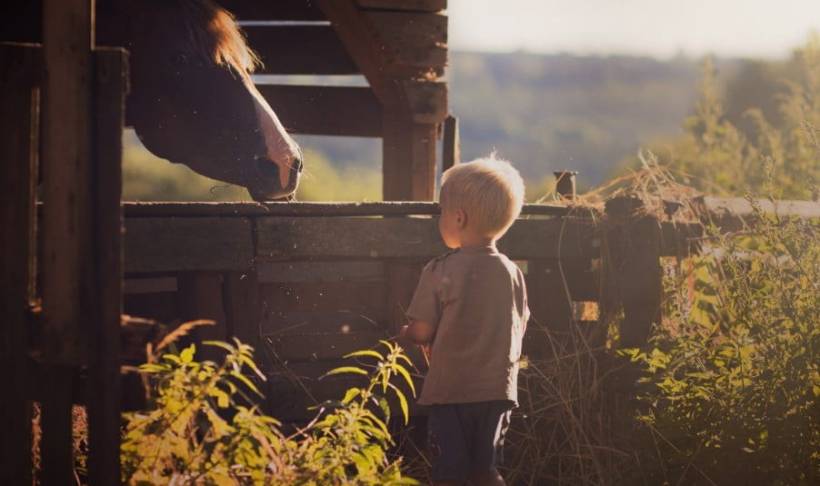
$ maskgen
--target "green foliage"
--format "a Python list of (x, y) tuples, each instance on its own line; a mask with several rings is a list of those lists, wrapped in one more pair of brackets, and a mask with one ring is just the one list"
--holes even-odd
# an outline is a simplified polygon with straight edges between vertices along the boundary
[[(796, 73), (793, 80), (783, 78), (780, 83), (785, 87), (772, 102), (767, 97), (758, 101), (764, 108), (746, 107), (740, 119), (732, 120), (724, 114), (713, 64), (706, 62), (700, 100), (696, 106), (695, 113), (684, 122), (684, 137), (667, 144), (656, 144), (653, 150), (661, 159), (662, 163), (685, 177), (685, 182), (712, 194), (742, 195), (748, 193), (770, 193), (777, 198), (808, 199), (817, 198), (820, 181), (820, 71), (820, 37), (814, 36), (803, 48), (796, 51), (793, 63)], [(776, 117), (771, 114), (773, 102), (777, 107)]]
[(405, 421), (408, 413), (406, 397), (391, 380), (398, 375), (413, 389), (409, 374), (400, 361), (410, 362), (397, 345), (384, 342), (385, 353), (370, 350), (353, 353), (348, 357), (370, 357), (378, 360), (372, 373), (356, 366), (333, 369), (328, 375), (354, 372), (369, 377), (368, 384), (361, 388), (349, 388), (342, 400), (319, 406), (317, 418), (290, 436), (283, 434), (278, 421), (261, 413), (252, 403), (252, 395), (261, 395), (252, 379), (265, 379), (252, 360), (253, 348), (236, 340), (233, 344), (210, 342), (204, 344), (218, 347), (226, 352), (222, 364), (195, 360), (196, 347), (192, 345), (177, 353), (164, 354), (158, 362), (143, 365), (140, 370), (149, 375), (156, 390), (154, 405), (150, 411), (126, 414), (127, 425), (122, 445), (123, 479), (129, 484), (213, 484), (329, 485), (336, 484), (384, 485), (417, 484), (414, 480), (401, 476), (400, 461), (388, 458), (385, 451), (393, 442), (386, 425), (390, 415), (387, 394), (392, 393), (399, 401)]
[(659, 477), (676, 484), (815, 484), (820, 477), (820, 366), (818, 359), (820, 345), (820, 222), (788, 220), (757, 211), (754, 231), (734, 236), (718, 236), (716, 232), (702, 255), (689, 260), (690, 269), (669, 275), (663, 325), (656, 330), (648, 350), (630, 350), (626, 353), (643, 366), (647, 392), (641, 397), (646, 408), (640, 419), (650, 427), (658, 451)]

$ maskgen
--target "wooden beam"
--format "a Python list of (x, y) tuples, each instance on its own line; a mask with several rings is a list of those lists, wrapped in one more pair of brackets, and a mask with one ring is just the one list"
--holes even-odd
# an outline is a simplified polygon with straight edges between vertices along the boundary
[(450, 114), (445, 120), (443, 124), (442, 163), (442, 173), (461, 162), (460, 149), (460, 138), (457, 118)]
[(71, 433), (71, 366), (82, 363), (86, 355), (87, 335), (83, 328), (88, 319), (88, 310), (94, 306), (92, 269), (88, 265), (92, 259), (91, 248), (92, 183), (93, 179), (91, 142), (92, 124), (91, 92), (93, 75), (91, 52), (93, 45), (93, 6), (91, 0), (44, 0), (43, 17), (43, 52), (47, 74), (43, 83), (41, 165), (43, 175), (42, 192), (44, 207), (41, 229), (42, 244), (43, 362), (52, 365), (49, 374), (49, 394), (43, 405), (42, 420), (43, 426), (42, 447), (43, 485), (64, 485), (74, 482)]
[(329, 25), (289, 25), (261, 26), (255, 25), (243, 27), (249, 44), (260, 56), (264, 65), (259, 72), (269, 74), (289, 74), (340, 75), (358, 74), (359, 70), (339, 39), (334, 29)]
[(89, 336), (88, 389), (89, 453), (88, 470), (90, 484), (99, 485), (114, 484), (120, 482), (120, 408), (121, 402), (120, 363), (123, 264), (121, 195), (122, 191), (122, 136), (128, 80), (126, 51), (118, 48), (95, 49), (95, 141), (93, 165), (93, 256), (94, 302), (86, 330)]
[(358, 87), (306, 86), (282, 85), (263, 85), (256, 85), (260, 91), (280, 118), (288, 131), (305, 134), (370, 137), (377, 137), (381, 135), (382, 119), (382, 107), (370, 89)]
[(403, 110), (385, 112), (383, 124), (383, 199), (387, 201), (394, 200), (415, 200), (420, 201), (433, 199), (435, 190), (436, 144), (437, 126), (433, 124), (417, 123)]
[[(257, 218), (257, 258), (278, 261), (296, 260), (365, 259), (420, 259), (431, 258), (447, 251), (438, 232), (436, 218), (294, 218)], [(589, 224), (556, 219), (544, 220), (523, 220), (517, 221), (499, 243), (501, 250), (512, 258), (522, 259), (595, 256), (598, 250), (594, 248), (593, 227)], [(563, 233), (560, 249), (558, 236)]]
[(403, 78), (426, 77), (436, 78), (442, 75), (448, 60), (447, 38), (448, 32), (448, 18), (445, 14), (404, 12), (398, 11), (367, 11), (366, 16), (373, 24), (386, 45), (393, 51), (394, 55), (389, 58), (384, 66), (385, 73), (390, 77)]
[(317, 0), (317, 4), (336, 31), (351, 57), (356, 63), (382, 105), (399, 107), (402, 103), (401, 89), (393, 83), (386, 82), (384, 75), (385, 66), (395, 63), (395, 54), (390, 46), (386, 44), (379, 29), (369, 17), (351, 0)]
[(0, 454), (4, 464), (0, 471), (0, 484), (31, 484), (31, 411), (29, 384), (31, 379), (28, 368), (28, 310), (33, 297), (35, 266), (35, 205), (38, 138), (39, 89), (37, 88), (42, 70), (41, 49), (35, 46), (0, 44), (0, 159), (5, 164), (0, 174), (0, 191), (4, 196), (4, 202), (0, 207), (0, 226), (5, 229), (0, 233), (0, 313), (4, 318), (0, 328), (0, 366), (6, 373), (6, 391), (0, 403), (0, 426), (3, 432), (0, 442)]
[(243, 218), (140, 218), (126, 220), (125, 247), (125, 272), (130, 273), (143, 273), (167, 271), (241, 270), (251, 268), (253, 260), (253, 235), (250, 221)]
[(200, 341), (211, 340), (226, 341), (230, 334), (227, 327), (226, 312), (223, 302), (223, 277), (219, 272), (207, 271), (181, 272), (178, 277), (178, 304), (183, 321), (207, 319), (214, 321), (214, 325), (196, 328), (191, 335), (191, 339), (185, 342), (197, 341), (197, 359), (205, 359), (219, 362), (224, 353), (216, 348), (202, 345)]
[(309, 0), (268, 0), (264, 1), (256, 0), (217, 0), (218, 4), (232, 13), (235, 17), (241, 21), (287, 20), (296, 21), (319, 21), (326, 19), (315, 3)]
[(447, 9), (447, 0), (355, 0), (360, 7), (367, 9), (384, 10), (410, 11), (423, 12), (435, 12)]
[[(187, 218), (206, 217), (296, 216), (310, 217), (317, 216), (391, 216), (436, 215), (440, 213), (439, 204), (434, 202), (419, 202), (390, 201), (386, 202), (266, 202), (262, 203), (248, 202), (231, 203), (215, 202), (127, 202), (122, 204), (126, 218), (165, 217), (183, 217)], [(592, 216), (592, 211), (579, 213), (579, 210), (565, 206), (546, 204), (525, 204), (522, 209), (521, 216), (563, 216), (573, 211), (577, 218)]]

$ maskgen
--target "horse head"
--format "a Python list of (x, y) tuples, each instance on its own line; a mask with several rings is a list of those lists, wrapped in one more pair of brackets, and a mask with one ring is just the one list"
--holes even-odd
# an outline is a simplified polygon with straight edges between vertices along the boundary
[[(206, 176), (246, 187), (254, 199), (261, 200), (285, 197), (295, 193), (302, 167), (301, 151), (255, 86), (250, 75), (260, 62), (248, 46), (233, 16), (210, 0), (102, 0), (100, 8), (109, 3), (105, 9), (120, 21), (108, 22), (109, 29), (99, 31), (100, 43), (123, 45), (130, 50), (131, 88), (128, 104), (129, 118), (142, 142), (153, 153), (174, 162), (181, 163)], [(99, 15), (102, 29), (105, 15)]]

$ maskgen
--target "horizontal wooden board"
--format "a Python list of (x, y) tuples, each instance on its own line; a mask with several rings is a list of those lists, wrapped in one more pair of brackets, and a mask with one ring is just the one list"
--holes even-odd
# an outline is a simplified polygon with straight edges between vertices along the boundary
[(385, 276), (384, 262), (374, 261), (330, 261), (326, 262), (257, 262), (256, 266), (259, 283), (303, 283), (310, 282), (315, 283), (368, 282), (384, 280)]
[(447, 9), (447, 0), (355, 0), (361, 8), (368, 9), (396, 10), (403, 11), (434, 12)]
[(217, 3), (229, 11), (240, 21), (249, 20), (281, 20), (314, 21), (326, 20), (314, 1), (308, 0), (217, 0)]
[(130, 273), (201, 270), (239, 270), (251, 268), (254, 254), (251, 221), (245, 218), (169, 218), (126, 218), (124, 239), (125, 257), (125, 272)]
[[(441, 212), (438, 203), (428, 202), (388, 201), (384, 202), (267, 202), (263, 203), (247, 202), (126, 202), (122, 204), (125, 218), (150, 217), (205, 217), (228, 216), (240, 217), (259, 216), (366, 216), (395, 215), (399, 216), (418, 215), (436, 215)], [(591, 215), (589, 211), (580, 213), (565, 206), (546, 204), (525, 204), (521, 212), (521, 216), (562, 216), (574, 211), (574, 215)]]
[(270, 314), (274, 317), (285, 312), (302, 311), (345, 311), (364, 316), (373, 321), (384, 321), (387, 316), (386, 308), (387, 294), (384, 281), (376, 281), (356, 283), (339, 281), (337, 282), (320, 282), (278, 283), (262, 285), (259, 290), (259, 298), (271, 309)]
[(269, 308), (263, 317), (259, 325), (259, 332), (262, 336), (279, 337), (295, 335), (332, 334), (378, 333), (384, 332), (384, 325), (365, 312), (337, 310), (319, 311), (299, 311), (282, 308)]
[(382, 106), (370, 89), (365, 87), (314, 86), (284, 85), (267, 85), (261, 84), (257, 87), (276, 113), (288, 131), (301, 134), (371, 137), (380, 137), (382, 133)]
[[(260, 259), (291, 260), (345, 258), (417, 258), (431, 258), (447, 251), (439, 236), (436, 219), (429, 218), (269, 218), (259, 217), (257, 221), (257, 255)], [(593, 229), (590, 225), (571, 221), (564, 222), (560, 219), (541, 220), (518, 220), (499, 243), (500, 249), (512, 258), (518, 259), (570, 257), (595, 255)]]
[(354, 351), (371, 348), (377, 345), (379, 340), (388, 337), (385, 332), (376, 331), (368, 332), (330, 333), (285, 334), (266, 336), (263, 332), (263, 337), (278, 358), (285, 361), (299, 361), (333, 359), (339, 358)]
[(369, 11), (367, 15), (380, 35), (386, 45), (394, 55), (388, 70), (413, 67), (422, 72), (443, 68), (447, 63), (447, 49), (448, 17), (444, 14), (389, 11)]
[(244, 27), (249, 45), (259, 54), (263, 64), (260, 73), (289, 75), (302, 74), (331, 75), (346, 75), (359, 73), (359, 69), (349, 55), (331, 25), (297, 25), (253, 26)]

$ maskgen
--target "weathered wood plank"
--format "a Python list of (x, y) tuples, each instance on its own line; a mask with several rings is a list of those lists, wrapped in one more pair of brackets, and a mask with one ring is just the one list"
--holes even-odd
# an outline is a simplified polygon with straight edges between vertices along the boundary
[(270, 74), (305, 74), (328, 75), (358, 74), (358, 68), (347, 52), (331, 25), (284, 25), (266, 26), (254, 25), (244, 27), (249, 45), (259, 54), (264, 65), (259, 72)]
[[(229, 216), (243, 217), (258, 216), (403, 216), (416, 215), (437, 215), (441, 210), (436, 202), (427, 202), (385, 201), (385, 202), (272, 202), (259, 203), (179, 202), (127, 202), (123, 204), (125, 217), (129, 218), (152, 217), (206, 217)], [(521, 211), (522, 216), (561, 216), (569, 213), (571, 209), (565, 206), (542, 204), (525, 204)]]
[[(267, 308), (257, 329), (261, 335), (269, 337), (278, 337), (290, 335), (321, 334), (348, 334), (381, 332), (385, 330), (383, 323), (375, 321), (373, 316), (363, 314), (353, 310), (301, 311), (281, 308)], [(383, 301), (376, 305), (384, 305)]]
[(319, 21), (326, 19), (313, 1), (307, 0), (271, 0), (267, 1), (251, 0), (217, 0), (217, 3), (229, 11), (240, 21), (255, 20), (285, 20), (308, 21)]
[(458, 119), (452, 115), (448, 115), (443, 124), (442, 159), (442, 173), (461, 162), (460, 147), (460, 138), (458, 124)]
[(408, 72), (441, 74), (440, 69), (447, 65), (448, 57), (447, 41), (448, 27), (448, 18), (445, 14), (404, 12), (396, 11), (367, 11), (366, 15), (375, 27), (387, 46), (395, 52), (395, 56), (390, 58), (386, 68), (388, 74), (409, 78), (407, 68), (414, 67)]
[(252, 270), (237, 272), (229, 272), (224, 275), (223, 289), (227, 327), (232, 335), (245, 343), (254, 347), (257, 360), (263, 353), (261, 339), (259, 335), (259, 325), (262, 313), (260, 295), (260, 287), (256, 272)]
[(44, 213), (40, 227), (43, 259), (42, 299), (44, 316), (42, 358), (45, 363), (55, 365), (49, 379), (51, 387), (43, 408), (42, 462), (43, 466), (43, 485), (65, 485), (74, 481), (73, 472), (71, 429), (71, 383), (59, 369), (82, 363), (86, 357), (87, 333), (83, 332), (84, 323), (88, 321), (87, 311), (94, 305), (91, 244), (92, 196), (92, 110), (91, 99), (93, 75), (91, 50), (93, 46), (93, 14), (91, 0), (43, 0), (43, 53), (47, 73), (43, 83), (41, 165), (43, 177), (42, 190)]
[(392, 10), (426, 12), (435, 12), (447, 9), (447, 0), (355, 0), (360, 7), (367, 9), (375, 9)]
[(383, 281), (385, 277), (384, 263), (377, 261), (362, 261), (290, 262), (264, 262), (256, 262), (259, 281), (263, 283), (339, 283), (343, 282), (356, 283)]
[[(441, 241), (436, 220), (432, 218), (265, 218), (259, 217), (257, 221), (257, 256), (262, 259), (283, 260), (349, 258), (365, 259), (388, 258), (418, 259), (429, 258), (448, 251)], [(541, 220), (518, 220), (499, 243), (499, 248), (513, 259), (538, 259), (595, 255), (593, 227), (582, 222), (563, 222), (559, 219)], [(562, 232), (561, 247), (557, 246)]]
[(277, 85), (260, 84), (256, 86), (290, 132), (305, 134), (369, 137), (380, 137), (382, 129), (382, 107), (369, 88), (360, 87)]
[(42, 66), (41, 52), (38, 47), (0, 44), (0, 158), (4, 166), (0, 173), (0, 191), (4, 196), (4, 202), (0, 207), (0, 225), (4, 229), (0, 234), (0, 308), (3, 321), (0, 327), (0, 366), (6, 373), (6, 391), (0, 403), (0, 426), (3, 432), (0, 442), (0, 455), (3, 459), (3, 465), (0, 469), (0, 484), (31, 484), (31, 407), (29, 386), (30, 376), (27, 364), (28, 334), (27, 314), (33, 293), (35, 250), (35, 216), (36, 173), (39, 91), (36, 87)]
[(241, 270), (251, 268), (254, 254), (251, 222), (244, 218), (168, 218), (135, 218), (126, 220), (125, 247), (125, 272), (130, 273), (211, 270)]
[(387, 319), (387, 315), (385, 306), (387, 290), (383, 281), (356, 282), (344, 281), (334, 282), (297, 282), (262, 285), (259, 290), (260, 296), (272, 316), (285, 312), (302, 311), (348, 311), (355, 314), (361, 314), (374, 321), (383, 321)]
[(660, 323), (661, 317), (662, 285), (662, 271), (660, 266), (661, 246), (661, 227), (657, 219), (650, 215), (636, 217), (634, 210), (640, 202), (631, 199), (627, 201), (612, 199), (607, 204), (607, 218), (610, 228), (607, 237), (610, 255), (606, 260), (607, 295), (603, 299), (605, 312), (612, 313), (620, 306), (624, 309), (624, 317), (620, 331), (620, 346), (628, 348), (645, 346), (652, 325)]
[(383, 172), (383, 199), (388, 201), (393, 200), (430, 200), (434, 198), (435, 185), (436, 143), (437, 129), (436, 125), (424, 123), (415, 123), (412, 116), (403, 109), (386, 111), (383, 120), (383, 142), (382, 146)]
[[(206, 319), (214, 321), (214, 325), (196, 328), (190, 336), (192, 341), (216, 340), (225, 341), (232, 332), (227, 326), (226, 313), (223, 304), (223, 295), (222, 274), (215, 272), (194, 271), (181, 273), (178, 278), (179, 289), (178, 294), (180, 314), (183, 321)], [(206, 359), (218, 362), (223, 353), (220, 349), (199, 344), (197, 352), (198, 359)]]
[(386, 81), (384, 74), (385, 68), (389, 65), (395, 64), (395, 52), (385, 41), (379, 28), (369, 16), (352, 2), (342, 2), (330, 0), (317, 0), (317, 5), (331, 23), (341, 41), (361, 72), (366, 78), (375, 95), (384, 106), (397, 106), (402, 104), (401, 88), (392, 83)]
[(354, 351), (371, 348), (377, 345), (379, 340), (389, 337), (384, 331), (372, 331), (371, 332), (325, 333), (285, 334), (267, 336), (263, 334), (270, 344), (274, 353), (282, 360), (289, 362), (294, 361), (333, 359), (339, 358)]
[(124, 125), (125, 100), (128, 80), (126, 51), (120, 49), (95, 49), (95, 109), (94, 118), (95, 138), (92, 192), (93, 212), (93, 307), (86, 325), (89, 336), (88, 381), (89, 460), (88, 465), (89, 483), (99, 485), (114, 484), (120, 481), (120, 407), (121, 403), (120, 356), (122, 300), (122, 270), (123, 266), (121, 197), (122, 189), (122, 132)]

